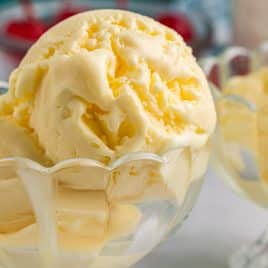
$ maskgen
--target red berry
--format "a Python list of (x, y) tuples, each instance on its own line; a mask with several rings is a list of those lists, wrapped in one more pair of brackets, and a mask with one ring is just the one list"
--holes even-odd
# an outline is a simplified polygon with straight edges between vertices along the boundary
[(128, 0), (117, 0), (117, 7), (120, 9), (127, 9), (128, 5)]
[(216, 65), (213, 65), (211, 69), (210, 70), (210, 71), (207, 76), (208, 81), (215, 85), (219, 90), (220, 88), (220, 68), (218, 64), (214, 64)]
[(247, 75), (250, 71), (250, 61), (249, 56), (245, 55), (237, 55), (239, 56), (235, 56), (230, 62), (230, 68), (233, 75)]
[(179, 13), (163, 13), (159, 15), (158, 15), (156, 19), (161, 23), (173, 29), (179, 33), (183, 38), (188, 43), (193, 41), (195, 33), (193, 25), (186, 15)]
[(5, 30), (6, 34), (13, 37), (30, 41), (35, 41), (43, 34), (46, 29), (46, 25), (40, 21), (34, 19), (28, 20), (15, 20), (11, 21), (6, 25), (6, 29)]

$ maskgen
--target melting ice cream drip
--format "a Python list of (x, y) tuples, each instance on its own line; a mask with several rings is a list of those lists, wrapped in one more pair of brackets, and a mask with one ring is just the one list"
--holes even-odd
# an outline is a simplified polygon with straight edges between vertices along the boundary
[(27, 192), (35, 214), (38, 227), (39, 241), (39, 249), (40, 255), (44, 268), (58, 268), (57, 262), (58, 262), (57, 258), (59, 250), (58, 243), (57, 228), (56, 219), (55, 192), (56, 184), (52, 177), (44, 175), (34, 171), (27, 169), (22, 168), (17, 171), (25, 187), (26, 192)]

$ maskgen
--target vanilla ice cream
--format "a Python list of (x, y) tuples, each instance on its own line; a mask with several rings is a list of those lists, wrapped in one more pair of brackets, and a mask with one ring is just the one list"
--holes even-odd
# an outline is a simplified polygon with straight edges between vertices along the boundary
[[(75, 158), (89, 158), (97, 161), (101, 165), (107, 166), (130, 153), (153, 153), (165, 157), (169, 163), (168, 167), (154, 161), (140, 161), (130, 162), (111, 171), (96, 167), (89, 170), (78, 166), (70, 170), (64, 170), (55, 175), (59, 183), (57, 199), (57, 223), (61, 234), (60, 241), (63, 247), (89, 247), (94, 248), (111, 238), (116, 238), (130, 233), (139, 222), (140, 214), (135, 204), (147, 200), (165, 200), (172, 199), (182, 202), (192, 181), (199, 179), (204, 175), (208, 158), (208, 141), (215, 127), (215, 113), (213, 103), (205, 77), (195, 60), (190, 49), (176, 32), (147, 17), (125, 11), (111, 10), (102, 10), (83, 13), (66, 20), (52, 28), (36, 42), (10, 77), (8, 93), (0, 97), (0, 158), (18, 156), (31, 159), (45, 166), (52, 166), (64, 160)], [(0, 244), (12, 244), (16, 235), (20, 237), (22, 242), (28, 244), (34, 242), (35, 220), (31, 204), (18, 178), (7, 168), (4, 181), (0, 179), (0, 234)], [(13, 201), (13, 205), (3, 202), (6, 198), (6, 190)], [(83, 240), (86, 236), (92, 240)]]
[[(250, 198), (263, 205), (268, 205), (268, 193), (266, 183), (268, 180), (268, 168), (267, 164), (268, 144), (268, 123), (267, 119), (268, 113), (268, 68), (265, 67), (245, 76), (237, 76), (232, 78), (228, 81), (223, 89), (223, 97), (218, 103), (220, 128), (224, 138), (223, 150), (227, 153), (226, 157), (231, 164), (236, 170), (241, 171), (245, 169), (245, 160), (241, 159), (243, 151), (252, 156), (252, 165), (257, 164), (257, 170), (250, 180), (241, 180), (235, 175), (232, 177), (236, 178), (236, 182), (239, 186)], [(258, 181), (258, 176), (263, 180)]]
[(226, 140), (236, 142), (249, 149), (255, 156), (258, 159), (262, 175), (265, 180), (268, 180), (268, 174), (267, 165), (265, 162), (268, 147), (266, 135), (268, 134), (266, 124), (267, 112), (265, 112), (268, 108), (268, 68), (264, 68), (246, 76), (238, 76), (230, 79), (227, 83), (223, 90), (223, 95), (233, 95), (242, 97), (241, 101), (231, 101), (228, 99), (222, 99), (219, 104), (220, 114), (220, 123)]
[[(202, 146), (214, 129), (215, 115), (212, 101), (204, 75), (198, 66), (190, 50), (179, 35), (151, 19), (138, 15), (121, 11), (93, 11), (76, 16), (54, 27), (45, 34), (40, 39), (30, 50), (10, 79), (10, 89), (7, 95), (1, 98), (1, 127), (11, 116), (17, 125), (18, 131), (32, 130), (32, 148), (22, 142), (26, 156), (40, 161), (39, 151), (43, 151), (45, 157), (53, 163), (76, 157), (86, 157), (107, 163), (129, 152), (146, 152), (161, 153), (179, 146)], [(7, 148), (9, 156), (18, 153)], [(31, 148), (32, 156), (27, 154)]]

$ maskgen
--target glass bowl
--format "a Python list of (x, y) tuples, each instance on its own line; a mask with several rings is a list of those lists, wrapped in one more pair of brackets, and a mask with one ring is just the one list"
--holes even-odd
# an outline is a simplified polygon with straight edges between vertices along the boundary
[[(213, 151), (212, 164), (221, 177), (234, 191), (261, 206), (267, 208), (268, 206), (268, 184), (262, 176), (266, 171), (267, 167), (265, 163), (267, 155), (265, 153), (267, 126), (264, 119), (267, 118), (268, 105), (264, 105), (259, 108), (254, 103), (249, 101), (249, 98), (244, 98), (239, 95), (234, 93), (234, 90), (227, 94), (222, 92), (230, 78), (244, 76), (268, 66), (268, 42), (264, 42), (260, 47), (255, 50), (251, 50), (241, 47), (232, 47), (228, 49), (221, 55), (217, 57), (211, 57), (201, 60), (201, 64), (205, 72), (210, 83), (211, 90), (215, 101), (218, 118), (218, 124), (213, 141)], [(268, 267), (268, 231), (261, 238), (251, 245), (246, 246), (231, 259), (230, 264), (231, 268), (261, 268)], [(252, 91), (257, 90), (254, 85), (248, 84), (247, 89)]]
[[(201, 149), (178, 148), (159, 155), (148, 153), (130, 153), (108, 165), (89, 159), (72, 159), (61, 162), (51, 167), (45, 167), (29, 159), (19, 157), (0, 159), (0, 202), (5, 205), (0, 206), (0, 266), (7, 268), (19, 267), (24, 268), (34, 267), (53, 268), (127, 268), (141, 259), (176, 229), (188, 215), (195, 202), (201, 187), (208, 162), (209, 154), (209, 144)], [(1, 84), (2, 89), (6, 86), (5, 82)]]

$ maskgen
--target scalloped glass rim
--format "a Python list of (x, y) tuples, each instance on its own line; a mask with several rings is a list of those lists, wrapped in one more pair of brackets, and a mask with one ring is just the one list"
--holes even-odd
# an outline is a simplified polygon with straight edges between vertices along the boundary
[[(13, 163), (20, 165), (22, 167), (30, 168), (30, 169), (44, 173), (49, 174), (59, 171), (59, 170), (77, 165), (82, 166), (93, 166), (105, 169), (105, 170), (110, 171), (114, 170), (122, 165), (133, 161), (146, 160), (158, 162), (163, 164), (167, 163), (166, 157), (151, 153), (142, 153), (130, 153), (125, 155), (114, 161), (110, 165), (106, 165), (98, 161), (88, 158), (73, 158), (61, 161), (54, 165), (50, 167), (46, 167), (35, 161), (27, 158), (19, 157), (14, 157), (0, 158), (0, 168)], [(175, 148), (167, 152), (167, 153), (176, 149)], [(180, 149), (182, 148), (177, 148)]]
[[(93, 166), (102, 168), (108, 170), (106, 171), (111, 171), (117, 168), (122, 165), (133, 161), (144, 160), (149, 160), (157, 162), (164, 164), (168, 162), (165, 155), (172, 151), (181, 149), (182, 151), (185, 147), (175, 147), (160, 155), (160, 154), (141, 152), (132, 152), (122, 156), (107, 165), (95, 160), (88, 158), (72, 158), (65, 160), (59, 162), (52, 166), (46, 167), (35, 161), (31, 159), (22, 157), (14, 157), (0, 158), (0, 167), (6, 166), (11, 163), (15, 163), (20, 165), (24, 167), (27, 167), (40, 172), (50, 174), (58, 171), (64, 168), (76, 165), (83, 166)], [(8, 82), (0, 80), (0, 89), (8, 90)]]
[[(210, 89), (212, 93), (218, 114), (220, 115), (217, 105), (220, 101), (227, 101), (233, 104), (247, 112), (255, 116), (263, 109), (268, 109), (267, 105), (258, 107), (252, 102), (240, 96), (233, 93), (227, 94), (223, 94), (222, 89), (231, 77), (247, 75), (257, 71), (266, 66), (268, 67), (268, 40), (267, 40), (254, 50), (242, 47), (235, 46), (226, 49), (223, 53), (218, 56), (214, 56), (202, 59), (200, 63), (207, 77), (208, 77)], [(236, 140), (235, 142), (226, 142), (222, 131), (220, 122), (218, 121), (213, 141), (213, 151), (214, 155), (211, 162), (212, 166), (219, 172), (220, 177), (237, 193), (251, 200), (259, 205), (267, 208), (268, 204), (267, 195), (267, 189), (262, 186), (262, 181), (259, 174), (258, 161), (254, 154), (248, 149), (242, 145)], [(236, 166), (231, 166), (223, 159), (230, 159), (230, 154), (226, 157), (225, 153), (230, 151), (229, 147), (226, 147), (227, 143), (234, 149), (233, 156), (239, 156), (244, 165), (243, 170), (238, 170)], [(254, 193), (254, 187), (249, 190), (247, 185), (240, 185), (239, 182), (246, 183), (260, 183), (258, 186), (259, 195), (257, 198)], [(239, 73), (239, 65), (246, 68), (246, 73)], [(214, 75), (213, 68), (217, 68), (216, 79), (216, 85)], [(247, 61), (235, 62), (239, 56), (243, 59)], [(238, 64), (238, 74), (235, 69), (237, 62)]]
[[(229, 142), (229, 145), (238, 145), (238, 148), (234, 147), (236, 150), (232, 152), (222, 134), (220, 129), (221, 125), (218, 124), (216, 133), (213, 140), (214, 146), (214, 156), (211, 162), (217, 173), (231, 188), (236, 193), (255, 203), (257, 205), (266, 209), (268, 208), (268, 198), (267, 183), (263, 179), (259, 171), (260, 167), (255, 152), (249, 148), (247, 152), (245, 144), (250, 139), (254, 140), (255, 133), (249, 135), (246, 141), (239, 143), (239, 139), (243, 133), (238, 131), (239, 135), (234, 143)], [(257, 49), (253, 50), (240, 47), (232, 47), (226, 50), (223, 54), (218, 57), (210, 57), (200, 62), (207, 76), (211, 75), (213, 82), (213, 75), (212, 68), (218, 68), (218, 78), (216, 85), (210, 82), (210, 88), (216, 103), (224, 99), (234, 102), (236, 106), (240, 105), (255, 117), (257, 112), (262, 113), (254, 104), (239, 96), (231, 94), (227, 95), (223, 95), (221, 89), (229, 78), (236, 75), (232, 73), (230, 64), (234, 57), (240, 55), (246, 56), (247, 60), (248, 73), (252, 73), (264, 67), (268, 67), (268, 40), (260, 45)], [(235, 268), (264, 268), (268, 267), (268, 257), (267, 253), (268, 243), (268, 229), (252, 243), (244, 246), (230, 258), (228, 267)], [(241, 157), (243, 166), (240, 170), (234, 163), (231, 167), (230, 163), (236, 156)], [(246, 126), (248, 113), (242, 120)], [(264, 109), (267, 113), (267, 104), (259, 109)], [(263, 121), (255, 119), (262, 127)], [(230, 160), (227, 166), (225, 159)], [(259, 143), (257, 149), (264, 144)], [(231, 126), (235, 127), (234, 122)], [(266, 161), (265, 154), (264, 150), (264, 158)], [(263, 140), (267, 141), (264, 136)]]
[(229, 73), (230, 68), (228, 64), (229, 64), (231, 60), (238, 56), (246, 56), (250, 59), (249, 61), (250, 73), (254, 71), (263, 66), (263, 53), (267, 53), (268, 57), (268, 40), (265, 41), (258, 47), (254, 50), (239, 46), (233, 46), (226, 49), (223, 53), (218, 56), (213, 56), (202, 59), (200, 61), (202, 68), (207, 76), (211, 73), (213, 67), (219, 66), (219, 78), (220, 88), (216, 85), (210, 81), (208, 81), (214, 98), (216, 100), (220, 99), (220, 98), (229, 100), (229, 101), (238, 103), (245, 106), (254, 113), (258, 110), (255, 105), (239, 95), (233, 94), (227, 94), (223, 95), (221, 90), (228, 79)]
[[(93, 166), (102, 168), (108, 170), (106, 171), (111, 171), (117, 168), (122, 165), (126, 164), (133, 161), (145, 160), (149, 160), (157, 162), (163, 164), (167, 163), (167, 158), (164, 156), (169, 153), (176, 150), (182, 150), (186, 147), (181, 146), (177, 146), (170, 149), (166, 151), (162, 154), (149, 153), (143, 152), (132, 152), (124, 155), (110, 163), (106, 165), (96, 160), (88, 158), (72, 158), (61, 161), (52, 166), (47, 166), (49, 167), (44, 166), (37, 162), (31, 159), (22, 157), (12, 157), (0, 158), (0, 167), (2, 167), (11, 164), (18, 164), (25, 167), (44, 173), (50, 174), (58, 171), (64, 168), (77, 165), (82, 166)], [(8, 90), (8, 82), (0, 80), (0, 89)], [(1, 90), (0, 93), (1, 96)]]

